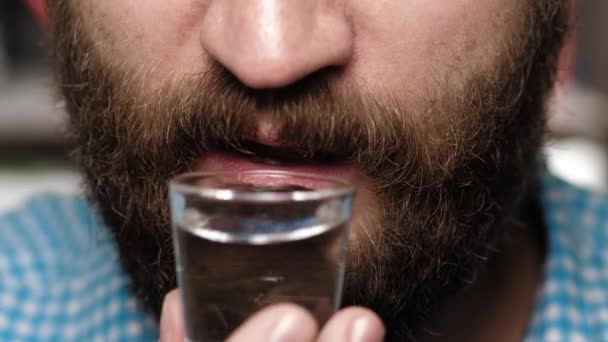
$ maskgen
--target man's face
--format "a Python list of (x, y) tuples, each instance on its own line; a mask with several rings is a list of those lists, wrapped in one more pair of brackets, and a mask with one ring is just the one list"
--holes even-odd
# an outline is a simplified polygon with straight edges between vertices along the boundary
[[(158, 310), (163, 294), (175, 285), (165, 183), (174, 175), (188, 171), (264, 168), (307, 170), (351, 178), (360, 188), (354, 211), (344, 302), (368, 305), (378, 311), (395, 335), (411, 333), (439, 301), (474, 277), (490, 248), (500, 246), (500, 238), (509, 233), (507, 221), (515, 216), (534, 164), (543, 129), (543, 102), (550, 88), (567, 12), (562, 0), (454, 0), (450, 1), (370, 0), (176, 0), (170, 1), (152, 0), (49, 0), (54, 42), (54, 56), (70, 119), (76, 150), (91, 191), (119, 245), (124, 267), (133, 278), (135, 290), (149, 307)], [(240, 152), (245, 150), (259, 154), (254, 163)], [(280, 165), (286, 152), (296, 158), (288, 165)]]

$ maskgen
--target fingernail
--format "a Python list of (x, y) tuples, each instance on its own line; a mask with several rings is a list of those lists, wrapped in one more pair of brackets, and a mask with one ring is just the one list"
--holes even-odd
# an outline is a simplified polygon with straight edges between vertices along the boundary
[(384, 335), (384, 331), (375, 326), (374, 322), (368, 317), (360, 317), (353, 320), (351, 331), (350, 342), (375, 342), (382, 341)]
[(300, 341), (302, 336), (298, 336), (298, 316), (293, 314), (288, 314), (281, 317), (278, 321), (274, 326), (270, 335), (270, 342), (276, 342)]

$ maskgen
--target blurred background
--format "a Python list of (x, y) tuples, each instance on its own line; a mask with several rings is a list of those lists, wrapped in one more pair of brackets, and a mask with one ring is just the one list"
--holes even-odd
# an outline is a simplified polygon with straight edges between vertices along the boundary
[(79, 187), (79, 180), (73, 164), (68, 160), (62, 132), (63, 115), (53, 90), (52, 78), (47, 56), (45, 34), (23, 0), (0, 0), (0, 211), (15, 205), (25, 198), (41, 191), (75, 192)]
[[(41, 191), (75, 192), (80, 190), (80, 180), (74, 165), (68, 157), (62, 130), (63, 114), (61, 105), (54, 93), (51, 74), (46, 55), (46, 42), (44, 33), (23, 0), (1, 0), (0, 5), (0, 211), (15, 206), (25, 198)], [(608, 1), (582, 0), (579, 3), (577, 28), (569, 58), (561, 75), (561, 85), (552, 103), (550, 121), (552, 136), (546, 147), (549, 168), (569, 181), (596, 191), (607, 191), (608, 185), (608, 56)]]

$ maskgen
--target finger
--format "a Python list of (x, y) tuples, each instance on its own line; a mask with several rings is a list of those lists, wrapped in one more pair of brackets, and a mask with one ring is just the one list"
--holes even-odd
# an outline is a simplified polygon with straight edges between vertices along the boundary
[(159, 342), (180, 342), (184, 341), (184, 324), (182, 316), (181, 298), (180, 298), (178, 290), (172, 290), (165, 298), (162, 309), (160, 327), (160, 335)]
[(352, 307), (341, 310), (337, 313), (327, 322), (320, 335), (318, 341), (321, 342), (343, 341), (362, 342), (381, 342), (385, 335), (385, 329), (380, 318), (371, 310), (360, 307)]
[(311, 342), (315, 340), (318, 331), (318, 327), (316, 321), (310, 313), (303, 308), (293, 304), (278, 304), (267, 308), (255, 314), (230, 336), (227, 342), (258, 342), (262, 341), (277, 342), (281, 341), (306, 342)]

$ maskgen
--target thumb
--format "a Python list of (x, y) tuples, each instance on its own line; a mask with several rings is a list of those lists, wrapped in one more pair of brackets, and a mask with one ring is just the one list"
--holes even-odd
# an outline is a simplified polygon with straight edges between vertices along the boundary
[(172, 290), (165, 298), (162, 309), (160, 327), (160, 335), (159, 342), (181, 342), (185, 340), (184, 328), (184, 324), (182, 316), (182, 312), (181, 301), (178, 290)]

